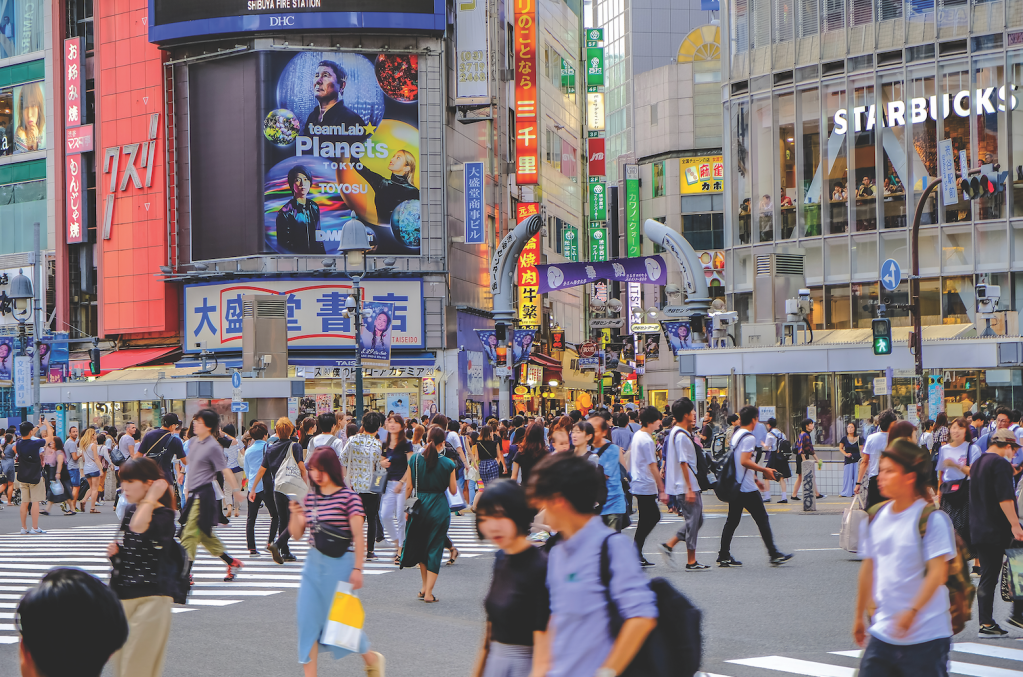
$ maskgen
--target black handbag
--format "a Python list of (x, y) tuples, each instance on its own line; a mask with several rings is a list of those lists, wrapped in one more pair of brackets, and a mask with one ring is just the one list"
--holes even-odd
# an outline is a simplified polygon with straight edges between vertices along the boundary
[(967, 479), (955, 480), (942, 482), (940, 486), (940, 491), (942, 499), (947, 501), (954, 506), (959, 506), (969, 500), (969, 483)]
[(350, 550), (352, 538), (351, 532), (318, 521), (318, 502), (320, 494), (318, 490), (314, 497), (311, 529), (313, 536), (315, 548), (323, 555), (333, 558), (340, 558)]

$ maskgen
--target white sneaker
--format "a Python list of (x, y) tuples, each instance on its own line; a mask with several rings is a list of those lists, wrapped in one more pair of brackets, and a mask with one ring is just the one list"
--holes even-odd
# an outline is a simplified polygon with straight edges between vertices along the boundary
[(102, 506), (104, 505), (104, 501), (100, 500), (97, 500), (95, 503), (96, 506)]
[(40, 528), (34, 528), (36, 529), (32, 529), (29, 533), (34, 534), (44, 534), (47, 532), (46, 531)]
[(24, 535), (32, 533), (27, 529), (23, 528), (20, 530), (20, 534)]

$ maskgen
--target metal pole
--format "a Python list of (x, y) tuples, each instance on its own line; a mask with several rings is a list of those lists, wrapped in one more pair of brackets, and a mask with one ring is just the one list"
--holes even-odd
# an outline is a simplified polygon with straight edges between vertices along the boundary
[(34, 417), (38, 418), (42, 412), (40, 387), (41, 375), (40, 347), (41, 341), (40, 325), (45, 306), (39, 299), (45, 299), (45, 286), (41, 281), (41, 271), (45, 268), (40, 263), (41, 248), (40, 235), (40, 222), (35, 222), (33, 228), (34, 253), (33, 268), (33, 281), (34, 287), (33, 302), (33, 376), (32, 380), (33, 392)]
[(364, 405), (363, 384), (363, 372), (361, 350), (360, 342), (361, 338), (361, 313), (362, 309), (360, 289), (361, 275), (353, 275), (353, 292), (355, 296), (355, 321), (354, 326), (355, 330), (356, 364), (356, 393), (355, 414), (356, 424), (360, 426), (363, 416)]

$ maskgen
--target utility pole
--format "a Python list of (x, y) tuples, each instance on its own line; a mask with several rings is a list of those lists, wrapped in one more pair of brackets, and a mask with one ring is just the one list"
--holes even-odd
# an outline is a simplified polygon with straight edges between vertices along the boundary
[(33, 266), (33, 281), (35, 292), (33, 299), (33, 313), (32, 317), (33, 329), (33, 377), (32, 381), (33, 391), (34, 417), (38, 419), (42, 412), (40, 382), (42, 377), (41, 370), (40, 348), (41, 344), (41, 322), (45, 312), (44, 300), (45, 296), (45, 288), (43, 280), (45, 266), (40, 265), (41, 247), (40, 222), (35, 222), (33, 228), (34, 253)]

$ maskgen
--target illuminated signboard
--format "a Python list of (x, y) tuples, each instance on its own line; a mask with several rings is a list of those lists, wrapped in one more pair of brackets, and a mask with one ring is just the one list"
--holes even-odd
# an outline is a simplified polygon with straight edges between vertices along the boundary
[(361, 0), (149, 0), (149, 40), (156, 43), (202, 36), (232, 33), (274, 32), (296, 30), (347, 29), (352, 30), (379, 29), (444, 31), (445, 26), (445, 4), (443, 0), (375, 0), (372, 4)]
[[(519, 325), (525, 327), (540, 325), (540, 311), (541, 297), (539, 293), (539, 280), (536, 266), (540, 261), (540, 234), (538, 233), (528, 240), (519, 256), (516, 282), (518, 287), (519, 295)], [(539, 205), (535, 203), (518, 203), (517, 208), (517, 221), (520, 222), (528, 217), (539, 213)]]
[(539, 127), (537, 121), (538, 97), (536, 39), (536, 7), (535, 0), (517, 0), (515, 7), (515, 107), (516, 133), (516, 181), (518, 185), (538, 184), (539, 175)]

